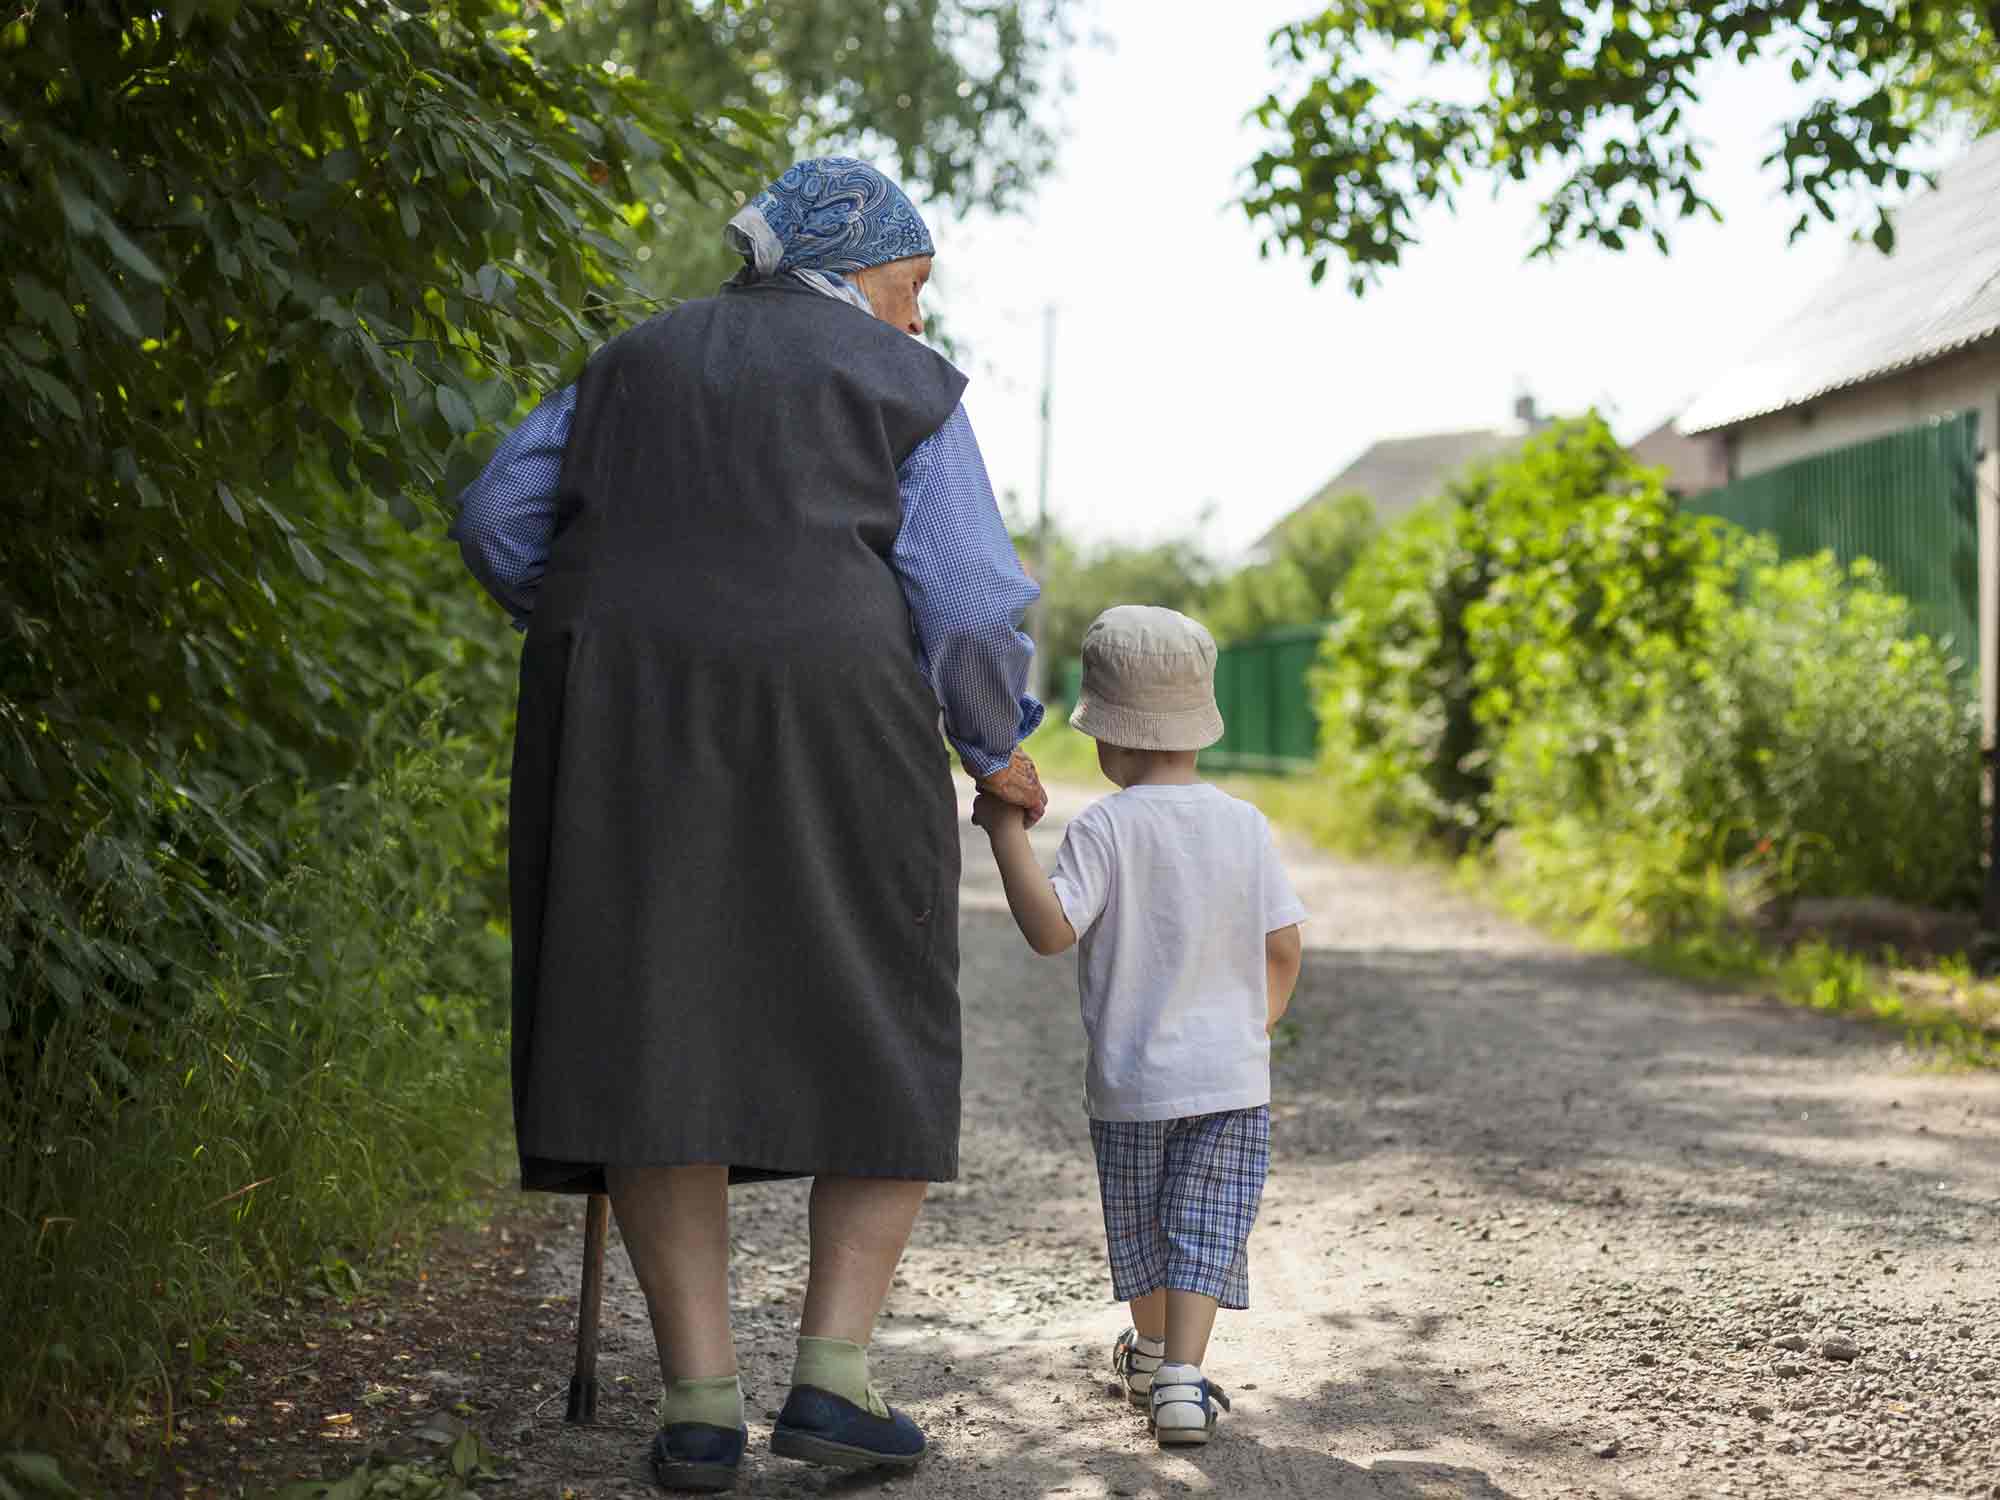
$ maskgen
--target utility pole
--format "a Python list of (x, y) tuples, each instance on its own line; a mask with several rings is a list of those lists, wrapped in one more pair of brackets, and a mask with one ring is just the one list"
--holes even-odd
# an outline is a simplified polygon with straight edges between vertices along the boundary
[(1045, 629), (1047, 599), (1050, 465), (1051, 458), (1052, 396), (1056, 309), (1052, 303), (1045, 307), (1044, 326), (1044, 366), (1040, 402), (1041, 431), (1038, 508), (1035, 538), (1035, 574), (1044, 592), (1032, 608), (1029, 632), (1036, 645), (1032, 690), (1037, 698), (1046, 702), (1053, 683), (1051, 662), (1046, 648)]

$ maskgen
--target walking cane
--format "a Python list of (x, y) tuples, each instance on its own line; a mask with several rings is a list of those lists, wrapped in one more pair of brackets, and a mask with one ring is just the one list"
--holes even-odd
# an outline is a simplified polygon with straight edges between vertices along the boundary
[(578, 1312), (576, 1362), (569, 1388), (566, 1422), (592, 1425), (595, 1421), (598, 1391), (596, 1370), (603, 1295), (604, 1263), (610, 1211), (608, 1196), (594, 1193), (587, 1198), (582, 1273)]

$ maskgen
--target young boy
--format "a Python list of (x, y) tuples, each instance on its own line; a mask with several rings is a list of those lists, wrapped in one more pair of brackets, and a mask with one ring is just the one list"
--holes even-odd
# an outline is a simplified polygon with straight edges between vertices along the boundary
[(1121, 605), (1100, 615), (1084, 637), (1082, 691), (1070, 723), (1097, 740), (1100, 767), (1121, 790), (1091, 806), (1070, 824), (1051, 881), (1031, 851), (1021, 810), (981, 794), (973, 821), (987, 832), (1014, 918), (1035, 951), (1052, 956), (1080, 943), (1079, 984), (1088, 1047), (1086, 1102), (1097, 1163), (1115, 1297), (1130, 1304), (1132, 1325), (1114, 1346), (1113, 1359), (1133, 1404), (1147, 1406), (1160, 1445), (1205, 1443), (1229, 1400), (1200, 1371), (1218, 1307), (1248, 1306), (1246, 1243), (1261, 1197), (1269, 1156), (1269, 1035), (1287, 1006), (1300, 969), (1301, 906), (1277, 858), (1269, 826), (1260, 812), (1198, 779), (1195, 755), (1223, 734), (1212, 688), (1217, 648), (1201, 625), (1168, 609)]

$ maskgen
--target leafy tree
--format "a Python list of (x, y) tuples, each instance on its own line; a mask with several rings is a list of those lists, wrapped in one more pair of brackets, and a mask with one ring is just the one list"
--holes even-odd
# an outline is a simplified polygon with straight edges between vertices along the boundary
[[(569, 0), (559, 25), (543, 28), (536, 45), (550, 55), (644, 79), (671, 80), (673, 94), (695, 112), (731, 123), (750, 122), (744, 145), (758, 144), (762, 116), (783, 121), (783, 144), (794, 156), (843, 149), (881, 160), (921, 200), (1004, 211), (1017, 206), (1054, 161), (1055, 133), (1046, 103), (1066, 86), (1054, 63), (1072, 42), (1072, 0), (728, 0), (701, 6), (670, 0)], [(646, 281), (668, 296), (704, 295), (736, 268), (709, 215), (685, 217), (671, 213), (672, 194), (654, 193), (657, 235), (647, 256)], [(645, 179), (663, 190), (673, 178), (658, 169)]]
[[(719, 245), (714, 205), (767, 179), (788, 149), (763, 102), (804, 109), (815, 142), (842, 128), (881, 134), (951, 192), (1005, 202), (1047, 159), (1030, 69), (1052, 46), (1033, 7), (931, 3), (873, 12), (766, 3), (559, 6), (535, 0), (455, 0), (407, 10), (321, 0), (292, 5), (179, 0), (150, 11), (89, 0), (26, 9), (0, 28), (1, 252), (0, 373), (20, 418), (0, 440), (22, 487), (0, 554), (11, 587), (0, 609), (0, 968), (18, 945), (30, 975), (12, 994), (78, 1004), (98, 984), (134, 985), (87, 935), (112, 872), (136, 872), (169, 909), (193, 912), (230, 878), (269, 866), (271, 821), (246, 801), (279, 779), (309, 785), (340, 776), (382, 700), (439, 662), (435, 610), (447, 614), (455, 679), (497, 742), (506, 700), (508, 636), (435, 540), (399, 542), (387, 515), (412, 528), (477, 470), (488, 427), (574, 371), (595, 342), (654, 307), (660, 263), (678, 264), (676, 219), (698, 219), (701, 245)], [(215, 847), (159, 869), (152, 832), (163, 808), (191, 799), (213, 813)], [(1022, 149), (982, 178), (969, 167), (968, 114), (990, 103)], [(659, 45), (644, 71), (599, 54), (625, 46), (636, 15)], [(865, 50), (830, 42), (821, 27), (840, 19), (866, 31)], [(702, 109), (659, 75), (699, 85)]]
[(1202, 617), (1220, 642), (1243, 640), (1283, 627), (1318, 623), (1331, 615), (1335, 594), (1378, 530), (1373, 505), (1366, 495), (1350, 494), (1314, 507), (1282, 529), (1276, 543), (1276, 555), (1265, 562), (1238, 570), (1218, 583), (1202, 608)]
[[(0, 553), (0, 1140), (0, 1306), (20, 1357), (0, 1392), (0, 1447), (42, 1408), (123, 1412), (118, 1372), (198, 1366), (204, 1333), (264, 1276), (285, 1277), (333, 1236), (360, 1243), (477, 1146), (505, 1071), (494, 1006), (505, 992), (500, 782), (517, 647), (437, 533), (438, 506), (477, 470), (488, 429), (573, 372), (601, 339), (650, 310), (682, 216), (714, 242), (719, 204), (767, 179), (789, 148), (759, 104), (801, 95), (778, 61), (758, 60), (743, 98), (709, 89), (698, 104), (647, 76), (554, 45), (564, 14), (551, 0), (441, 0), (395, 8), (348, 0), (74, 0), (6, 8), (0, 23), (0, 383), (13, 417), (0, 438), (14, 488)], [(768, 12), (810, 56), (807, 6), (675, 6), (755, 33)]]
[[(1789, 60), (1794, 78), (1814, 91), (1765, 163), (1783, 173), (1783, 191), (1802, 205), (1794, 237), (1819, 217), (1832, 220), (1850, 192), (1877, 208), (1874, 238), (1886, 251), (1894, 242), (1884, 198), (1914, 180), (1914, 151), (1950, 121), (2000, 127), (2000, 6), (1957, 0), (1746, 0), (1724, 5), (1662, 5), (1636, 0), (1468, 0), (1452, 5), (1343, 0), (1274, 34), (1273, 55), (1288, 80), (1255, 111), (1273, 140), (1254, 161), (1244, 207), (1267, 231), (1266, 250), (1295, 249), (1307, 258), (1315, 285), (1338, 260), (1358, 294), (1416, 242), (1416, 216), (1431, 204), (1451, 205), (1467, 177), (1524, 179), (1547, 168), (1563, 174), (1544, 202), (1540, 257), (1591, 241), (1615, 249), (1640, 236), (1665, 249), (1672, 225), (1691, 215), (1721, 216), (1700, 186), (1704, 163), (1694, 114), (1705, 69), (1765, 58)], [(1484, 90), (1470, 100), (1439, 92), (1406, 99), (1378, 80), (1385, 53), (1483, 76)]]
[[(1498, 825), (1492, 803), (1494, 756), (1517, 725), (1532, 725), (1572, 698), (1622, 703), (1637, 687), (1646, 664), (1685, 652), (1701, 658), (1703, 634), (1720, 612), (1732, 573), (1709, 522), (1680, 514), (1652, 471), (1636, 465), (1598, 417), (1557, 424), (1531, 439), (1518, 456), (1477, 467), (1416, 519), (1387, 531), (1358, 561), (1341, 591), (1321, 677), (1321, 714), (1329, 757), (1369, 793), (1386, 823), (1468, 841), (1489, 837)], [(1586, 768), (1612, 747), (1594, 741), (1567, 747), (1572, 760)]]
[[(400, 575), (434, 565), (370, 546), (385, 511), (415, 526), (425, 497), (474, 471), (476, 430), (573, 365), (631, 309), (618, 230), (643, 217), (630, 186), (635, 165), (669, 159), (696, 178), (740, 179), (755, 160), (646, 86), (533, 56), (515, 6), (469, 1), (417, 13), (323, 0), (284, 6), (181, 0), (152, 12), (91, 0), (30, 9), (0, 29), (0, 261), (10, 302), (0, 372), (17, 415), (0, 440), (17, 495), (0, 547), (0, 781), (8, 886), (0, 905), (0, 952), (22, 949), (29, 972), (9, 989), (75, 1006), (100, 984), (130, 991), (139, 974), (88, 936), (103, 881), (131, 873), (183, 914), (218, 911), (216, 882), (269, 859), (268, 829), (247, 805), (261, 787), (337, 778), (384, 692), (413, 675), (426, 645), (394, 635)], [(164, 805), (205, 808), (216, 838), (200, 855), (161, 860), (151, 831)]]
[(1153, 604), (1197, 614), (1202, 599), (1213, 578), (1213, 566), (1197, 539), (1180, 538), (1144, 547), (1118, 543), (1089, 548), (1052, 529), (1039, 566), (1034, 536), (1016, 527), (1015, 542), (1044, 589), (1037, 645), (1051, 671), (1080, 655), (1082, 639), (1090, 623), (1105, 609), (1117, 604)]
[(1715, 867), (1735, 870), (1737, 892), (1783, 903), (1799, 896), (1889, 898), (1927, 906), (1972, 907), (1980, 893), (1980, 716), (1977, 701), (1962, 689), (1948, 646), (1916, 632), (1908, 603), (1883, 588), (1879, 571), (1864, 558), (1844, 569), (1827, 553), (1779, 563), (1775, 542), (1723, 528), (1719, 541), (1739, 589), (1717, 590), (1702, 607), (1699, 644), (1679, 647), (1663, 636), (1621, 647), (1614, 639), (1552, 641), (1551, 660), (1602, 659), (1599, 672), (1557, 669), (1572, 685), (1511, 722), (1496, 752), (1493, 802), (1498, 818), (1513, 828), (1524, 876), (1575, 913), (1668, 930), (1713, 920), (1718, 896)]

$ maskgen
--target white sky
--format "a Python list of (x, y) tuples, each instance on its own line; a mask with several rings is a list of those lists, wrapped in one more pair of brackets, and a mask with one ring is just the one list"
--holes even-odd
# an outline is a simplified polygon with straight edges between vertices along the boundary
[(1043, 306), (1058, 304), (1051, 512), (1057, 524), (1089, 539), (1147, 541), (1190, 530), (1206, 501), (1220, 507), (1206, 540), (1222, 554), (1242, 548), (1379, 436), (1506, 424), (1521, 388), (1557, 414), (1597, 405), (1629, 441), (1673, 413), (1829, 274), (1848, 248), (1843, 230), (1823, 225), (1795, 246), (1785, 240), (1799, 207), (1777, 200), (1778, 178), (1759, 169), (1781, 115), (1801, 94), (1777, 65), (1717, 74), (1696, 120), (1709, 143), (1705, 189), (1727, 222), (1685, 221), (1667, 258), (1650, 248), (1570, 252), (1551, 264), (1524, 260), (1535, 239), (1535, 194), (1470, 183), (1455, 217), (1438, 212), (1420, 224), (1422, 246), (1359, 302), (1347, 292), (1337, 263), (1316, 290), (1299, 258), (1258, 259), (1259, 232), (1231, 202), (1263, 137), (1244, 117), (1272, 86), (1268, 33), (1313, 8), (1306, 0), (1241, 0), (1200, 8), (1200, 25), (1177, 22), (1154, 0), (1101, 0), (1091, 9), (1113, 47), (1078, 49), (1061, 163), (1026, 217), (958, 223), (934, 214), (939, 253), (934, 291), (973, 382), (966, 399), (997, 489), (1032, 509), (1036, 493)]

